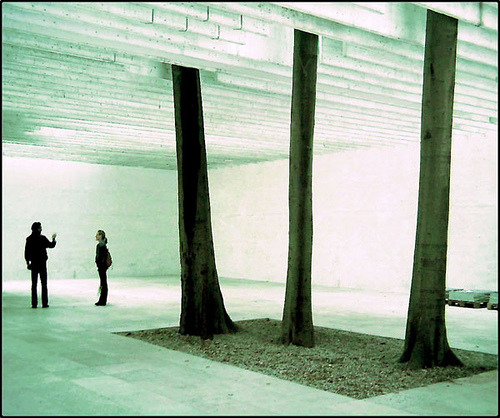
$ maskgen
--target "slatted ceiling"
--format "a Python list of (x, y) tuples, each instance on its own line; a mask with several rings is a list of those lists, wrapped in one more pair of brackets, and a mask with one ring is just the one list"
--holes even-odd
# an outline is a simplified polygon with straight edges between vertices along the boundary
[[(100, 10), (96, 13), (97, 4), (89, 3), (73, 6), (69, 11), (61, 3), (41, 4), (31, 8), (25, 3), (18, 3), (20, 7), (4, 14), (7, 25), (18, 24), (23, 18), (28, 17), (37, 25), (44, 28), (46, 33), (55, 35), (59, 31), (67, 32), (66, 37), (84, 36), (97, 40), (101, 39), (109, 43), (127, 44), (119, 46), (124, 50), (128, 49), (136, 54), (138, 46), (145, 47), (144, 53), (148, 53), (146, 48), (151, 48), (152, 56), (158, 55), (153, 50), (164, 52), (170, 51), (180, 53), (182, 45), (187, 44), (209, 49), (215, 49), (220, 53), (234, 54), (241, 51), (241, 39), (236, 40), (226, 39), (220, 34), (225, 32), (220, 30), (217, 24), (190, 20), (186, 31), (186, 16), (170, 12), (167, 16), (171, 21), (157, 22), (149, 25), (139, 18), (134, 20), (106, 11)], [(53, 19), (45, 19), (39, 13), (43, 11), (44, 15), (50, 15)], [(74, 20), (82, 23), (74, 28)], [(233, 38), (242, 31), (234, 31)]]
[(488, 65), (494, 67), (498, 64), (498, 52), (487, 48), (469, 43), (465, 41), (461, 41), (458, 45), (458, 50), (459, 56), (465, 59), (475, 62)]
[[(200, 68), (209, 166), (247, 163), (288, 157), (293, 43), (293, 27), (320, 34), (315, 137), (315, 153), (336, 152), (359, 147), (386, 146), (419, 141), (423, 51), (422, 31), (425, 27), (425, 8), (415, 4), (343, 4), (340, 9), (323, 10), (317, 14), (299, 11), (294, 2), (281, 7), (275, 3), (112, 3), (2, 3), (3, 154), (77, 160), (100, 163), (175, 169), (175, 136), (170, 63)], [(497, 32), (489, 27), (477, 27), (470, 17), (459, 23), (459, 33), (454, 136), (480, 135), (497, 131)], [(363, 13), (387, 21), (387, 25), (374, 29), (361, 19), (350, 21), (362, 9)], [(483, 18), (499, 12), (496, 7), (483, 7)], [(456, 6), (452, 13), (464, 13), (467, 9)], [(324, 18), (326, 12), (332, 14), (334, 20)]]
[[(331, 78), (324, 77), (319, 73), (317, 89), (319, 93), (326, 93), (332, 101), (342, 100), (336, 96), (346, 97), (345, 91), (349, 89), (352, 93), (350, 99), (355, 98), (363, 100), (367, 103), (370, 101), (377, 103), (381, 102), (387, 105), (395, 105), (399, 108), (404, 108), (417, 109), (420, 104), (420, 95), (416, 92), (421, 90), (421, 85), (410, 93), (408, 88), (402, 91), (388, 88), (384, 86), (378, 86), (360, 82), (356, 83), (349, 83), (349, 81), (339, 78), (335, 80)], [(290, 90), (290, 85), (286, 83), (272, 83), (262, 80), (254, 80), (248, 77), (243, 79), (238, 76), (223, 74), (218, 74), (218, 81), (225, 83), (227, 85), (238, 85), (242, 87), (246, 87), (263, 92), (268, 91), (279, 94), (287, 94)], [(477, 112), (478, 108), (463, 107), (462, 104), (466, 106), (470, 105), (476, 107), (488, 109), (495, 111), (496, 107), (492, 94), (487, 94), (488, 100), (481, 98), (469, 96), (466, 89), (464, 95), (458, 90), (456, 95), (457, 109), (463, 109), (467, 112)], [(477, 89), (474, 89), (472, 93), (477, 95)], [(379, 110), (380, 104), (375, 105)], [(331, 85), (334, 83), (342, 87)]]
[[(458, 91), (457, 96), (457, 103), (460, 104), (461, 102), (475, 106), (482, 106), (488, 109), (495, 110), (495, 102), (491, 100), (491, 93), (488, 98), (490, 100), (479, 99), (476, 97), (461, 95)], [(157, 90), (157, 94), (150, 93), (142, 99), (150, 101), (152, 95), (153, 98), (153, 107), (160, 105), (165, 95), (163, 92)], [(25, 79), (18, 77), (16, 83), (21, 90), (27, 87), (34, 87), (33, 84), (29, 84), (32, 80), (33, 75), (28, 74)], [(419, 102), (418, 95), (401, 92), (397, 92), (397, 95), (408, 101)], [(324, 91), (333, 94), (340, 91), (333, 86), (325, 86)], [(263, 82), (254, 89), (262, 88), (263, 91), (269, 90), (269, 83)], [(4, 74), (15, 73), (15, 69), (9, 69), (7, 65), (4, 68)], [(289, 91), (289, 86), (283, 83), (281, 91), (284, 94)], [(130, 101), (134, 101), (134, 93), (121, 93), (130, 99)], [(377, 93), (390, 95), (392, 92), (381, 90), (384, 88), (379, 88)], [(249, 79), (244, 79), (239, 83), (248, 86), (250, 85)], [(93, 94), (94, 89), (91, 85), (86, 94)], [(111, 93), (111, 97), (121, 95), (118, 93)], [(238, 79), (233, 77), (232, 81), (238, 84)], [(47, 77), (47, 84), (50, 84), (51, 77)], [(357, 83), (355, 87), (360, 87), (362, 83)], [(221, 77), (218, 80), (229, 82)], [(113, 86), (112, 79), (108, 85)], [(322, 83), (319, 83), (319, 88), (321, 91)], [(27, 85), (22, 85), (23, 81), (27, 82)], [(362, 97), (363, 93), (359, 93), (358, 96)], [(272, 91), (279, 92), (276, 88)], [(75, 82), (71, 80), (68, 82), (72, 83)], [(63, 89), (61, 85), (58, 86)], [(347, 88), (351, 88), (349, 85)]]

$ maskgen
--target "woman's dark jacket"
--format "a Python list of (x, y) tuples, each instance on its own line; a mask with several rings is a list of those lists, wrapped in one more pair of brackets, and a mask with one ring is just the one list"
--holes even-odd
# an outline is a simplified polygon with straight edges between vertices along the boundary
[(107, 262), (106, 264), (108, 250), (105, 242), (100, 240), (96, 246), (96, 251), (95, 262), (97, 266), (98, 269), (107, 269)]
[(33, 232), (31, 235), (26, 238), (26, 242), (24, 256), (27, 263), (31, 262), (31, 263), (36, 265), (45, 263), (47, 261), (48, 257), (46, 249), (49, 248), (53, 248), (57, 245), (55, 240), (50, 241), (47, 237), (37, 232)]

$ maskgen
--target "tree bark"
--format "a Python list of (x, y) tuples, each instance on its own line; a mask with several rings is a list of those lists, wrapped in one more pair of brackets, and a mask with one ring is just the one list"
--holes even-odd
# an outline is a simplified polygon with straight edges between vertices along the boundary
[(462, 364), (450, 348), (447, 340), (445, 320), (445, 291), (450, 179), (452, 123), (455, 76), (457, 35), (457, 20), (428, 10), (427, 17), (424, 69), (419, 190), (416, 237), (411, 288), (404, 349), (400, 362), (407, 362), (410, 368), (423, 368)]
[(212, 234), (207, 167), (199, 70), (172, 65), (175, 116), (178, 182), (179, 226), (182, 294), (180, 324), (179, 333), (199, 336), (205, 339), (212, 339), (214, 334), (233, 332), (237, 329), (225, 310), (217, 274)]
[(291, 343), (299, 346), (314, 347), (314, 339), (312, 313), (311, 287), (312, 241), (312, 175), (313, 141), (317, 72), (318, 36), (297, 30), (294, 31), (294, 48), (290, 151), (289, 174), (289, 240), (288, 265), (285, 300), (282, 323), (282, 342), (287, 345)]

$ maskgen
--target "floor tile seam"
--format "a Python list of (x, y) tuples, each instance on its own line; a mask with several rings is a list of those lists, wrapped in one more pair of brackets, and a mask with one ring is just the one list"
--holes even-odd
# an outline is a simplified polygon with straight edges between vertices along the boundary
[[(167, 395), (151, 391), (135, 384), (116, 377), (104, 376), (113, 381), (103, 387), (97, 383), (102, 380), (102, 376), (94, 377), (78, 379), (74, 379), (72, 383), (92, 392), (106, 397), (123, 409), (127, 409), (135, 414), (139, 413), (148, 415), (152, 412), (151, 409), (157, 413), (165, 412), (165, 405), (168, 412), (168, 406), (175, 403), (181, 406), (181, 409), (188, 409), (188, 413), (191, 408), (188, 405), (187, 408), (176, 400)], [(91, 387), (89, 388), (86, 382), (90, 383)]]
[(106, 404), (111, 407), (115, 406), (117, 407), (121, 406), (105, 395), (99, 392), (93, 391), (85, 387), (76, 384), (70, 380), (55, 380), (57, 381), (45, 382), (44, 383), (42, 390), (39, 384), (30, 388), (28, 391), (30, 399), (38, 399), (45, 403), (51, 404), (57, 407), (58, 414), (65, 415), (72, 412), (71, 407), (65, 407), (66, 403), (65, 400), (69, 398), (73, 399), (76, 394), (87, 393), (88, 397), (94, 402), (98, 401), (98, 402)]
[[(278, 399), (281, 398), (285, 389), (304, 392), (301, 397), (304, 401), (317, 399), (318, 397), (327, 398), (336, 402), (351, 402), (353, 398), (323, 390), (300, 384), (296, 382), (286, 380), (267, 375), (263, 375), (256, 373), (261, 381), (253, 379), (249, 382), (247, 376), (239, 378), (240, 385), (232, 383), (232, 387), (227, 390), (239, 395), (251, 392), (265, 392), (267, 396), (274, 396)], [(206, 393), (206, 386), (212, 384), (213, 376), (208, 376), (209, 378), (202, 382), (194, 378), (197, 387), (201, 388), (205, 387), (203, 393)], [(185, 384), (186, 379), (179, 381)], [(278, 387), (275, 387), (279, 380)], [(271, 380), (271, 382), (266, 382), (266, 380)], [(139, 384), (144, 382), (138, 381)]]
[[(181, 361), (183, 357), (189, 359), (196, 359), (197, 365), (191, 364), (187, 366), (195, 373), (194, 380), (200, 379), (200, 374), (208, 379), (215, 373), (218, 374), (226, 374), (228, 371), (233, 374), (248, 375), (257, 375), (260, 379), (263, 374), (258, 372), (246, 369), (236, 366), (219, 362), (201, 357), (178, 351), (156, 346), (154, 351), (161, 356), (167, 355), (169, 351), (175, 351), (177, 356), (181, 356)], [(298, 388), (307, 391), (313, 390), (323, 394), (328, 394), (334, 396), (342, 396), (295, 382), (282, 379), (274, 376), (264, 375), (268, 379), (279, 381), (294, 385)], [(106, 366), (90, 365), (85, 366), (107, 376), (107, 372), (103, 372), (99, 369)], [(126, 367), (129, 363), (127, 360), (122, 358), (121, 360), (111, 364), (116, 367), (119, 367), (121, 363)], [(209, 364), (212, 368), (208, 371), (203, 369), (202, 366)], [(145, 363), (149, 359), (145, 358), (141, 362), (135, 361), (137, 363)], [(178, 366), (182, 366), (186, 367), (186, 365), (180, 364), (173, 362)], [(166, 359), (172, 362), (171, 358)], [(148, 370), (148, 365), (144, 369)], [(164, 368), (168, 371), (168, 366)], [(352, 398), (345, 397), (350, 400)]]
[[(161, 369), (168, 370), (169, 366), (183, 367), (189, 369), (199, 375), (211, 376), (215, 372), (226, 372), (229, 366), (233, 371), (257, 373), (235, 366), (221, 363), (217, 361), (194, 355), (180, 351), (174, 350), (154, 345), (156, 346), (150, 347), (153, 351), (148, 353), (154, 355), (156, 361), (162, 361), (163, 366)], [(97, 371), (101, 368), (110, 365), (116, 368), (122, 365), (126, 368), (130, 363), (129, 358), (119, 354), (118, 358), (113, 358), (113, 353), (110, 353), (106, 344), (100, 337), (95, 336), (95, 342), (101, 344), (105, 354), (111, 354), (109, 358), (111, 363), (104, 365), (91, 365), (76, 360), (66, 353), (61, 353), (61, 350), (55, 350), (52, 354), (61, 356), (69, 362), (74, 362), (76, 367), (64, 369), (69, 370), (79, 368), (79, 366), (84, 367), (91, 368)], [(135, 357), (137, 352), (133, 351), (133, 361), (136, 365), (136, 369), (142, 368), (138, 365), (143, 364), (142, 369), (147, 370), (151, 367), (149, 363), (152, 359), (149, 357), (144, 357), (144, 350), (140, 361)], [(99, 347), (93, 345), (91, 340), (85, 339), (86, 344), (92, 347), (92, 350), (96, 355), (90, 354), (84, 358), (92, 359), (99, 354)], [(129, 341), (127, 338), (122, 341), (125, 346)], [(174, 352), (177, 359), (172, 359), (171, 352)], [(184, 364), (180, 362), (190, 360), (191, 364)], [(206, 366), (210, 366), (210, 370), (207, 373)], [(71, 346), (69, 346), (69, 354), (71, 354)], [(139, 345), (144, 342), (138, 340)], [(70, 340), (74, 342), (75, 338)], [(222, 370), (216, 370), (222, 368)]]
[[(336, 412), (338, 403), (334, 402), (327, 402), (323, 399), (318, 399), (311, 405), (311, 400), (304, 400), (302, 397), (291, 399), (287, 397), (279, 396), (270, 398), (266, 393), (262, 394), (255, 394), (254, 400), (266, 404), (266, 410), (270, 413), (281, 415), (293, 415), (330, 414)], [(237, 397), (226, 397), (225, 399), (217, 398), (210, 398), (210, 403), (219, 407), (220, 408), (221, 403), (231, 404), (236, 406), (238, 409), (238, 416), (241, 410), (240, 407), (243, 402), (249, 403), (254, 407), (251, 401), (242, 400)], [(315, 409), (315, 411), (311, 413), (311, 409)]]
[[(75, 362), (75, 359), (72, 355), (74, 346), (79, 345), (80, 349), (90, 353), (84, 358), (91, 358), (100, 355), (101, 351), (104, 355), (114, 354), (102, 339), (102, 335), (93, 334), (93, 338), (77, 338), (74, 336), (79, 333), (75, 331), (74, 335), (68, 337), (68, 341), (64, 346), (63, 350), (60, 345), (53, 345), (49, 346), (45, 345), (39, 345), (35, 343), (22, 341), (17, 342), (18, 347), (23, 346), (30, 347), (29, 352), (43, 353), (43, 354), (35, 354), (32, 356), (33, 360), (38, 359), (40, 355), (42, 355), (46, 358), (59, 357), (63, 357), (66, 361)], [(19, 360), (23, 359), (23, 354), (17, 355), (16, 352), (9, 352), (8, 355), (17, 356)], [(127, 362), (126, 358), (121, 357), (115, 364)], [(155, 346), (154, 346), (153, 354), (157, 352), (163, 347)], [(143, 357), (142, 363), (152, 359)], [(82, 347), (78, 342), (81, 341), (85, 343)], [(126, 344), (128, 341), (124, 339), (123, 343)], [(89, 347), (89, 351), (83, 347)], [(4, 344), (6, 343), (6, 339), (4, 339)]]
[[(209, 362), (212, 360), (209, 359), (201, 358), (197, 356), (195, 356), (195, 357), (205, 360)], [(240, 370), (245, 370), (247, 369), (243, 369), (236, 366), (232, 366), (235, 367), (236, 367)], [(214, 362), (218, 364), (220, 363), (216, 362)], [(213, 372), (213, 368), (211, 371)], [(468, 378), (464, 378), (462, 379), (466, 379)], [(281, 378), (280, 380), (282, 380)]]
[[(264, 397), (268, 401), (280, 400), (285, 403), (289, 403), (289, 399), (283, 399), (282, 392), (274, 394), (271, 393), (267, 390), (263, 390), (262, 386), (252, 388), (247, 386), (241, 389), (231, 384), (229, 387), (219, 386), (213, 389), (216, 393), (210, 393), (205, 390), (203, 392), (205, 397), (204, 401), (208, 398), (213, 401), (217, 401), (221, 398), (230, 398), (234, 401), (243, 402), (253, 402), (255, 399)], [(199, 395), (185, 395), (188, 384), (184, 383), (184, 387), (175, 385), (170, 389), (173, 391), (181, 391), (181, 397), (184, 396), (184, 401), (189, 402), (195, 402), (199, 399)], [(204, 389), (202, 385), (198, 385), (196, 389)], [(151, 390), (157, 391), (159, 389), (154, 387)]]

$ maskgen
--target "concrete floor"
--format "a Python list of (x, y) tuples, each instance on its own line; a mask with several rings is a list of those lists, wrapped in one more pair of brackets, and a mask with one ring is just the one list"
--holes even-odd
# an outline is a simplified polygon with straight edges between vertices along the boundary
[[(98, 280), (49, 280), (50, 309), (30, 309), (30, 281), (4, 281), (2, 295), (2, 415), (67, 415), (400, 415), (455, 415), (495, 416), (498, 412), (498, 371), (492, 371), (471, 377), (376, 397), (361, 401), (201, 358), (155, 346), (141, 341), (112, 334), (113, 331), (135, 330), (179, 325), (180, 293), (179, 279), (175, 277), (153, 278), (115, 278), (111, 270), (109, 306), (95, 307)], [(399, 293), (381, 293), (322, 287), (313, 287), (314, 325), (398, 338), (404, 338), (408, 295)], [(226, 308), (233, 320), (267, 317), (281, 319), (284, 296), (284, 284), (220, 278)], [(447, 325), (449, 342), (452, 347), (498, 354), (498, 312), (485, 309), (447, 307)]]

